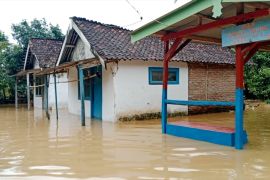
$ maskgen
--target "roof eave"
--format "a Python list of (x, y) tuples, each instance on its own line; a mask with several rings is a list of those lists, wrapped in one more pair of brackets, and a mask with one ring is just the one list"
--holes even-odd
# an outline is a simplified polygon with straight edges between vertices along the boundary
[(168, 13), (153, 21), (152, 21), (145, 25), (135, 30), (131, 33), (131, 42), (135, 42), (142, 39), (147, 36), (151, 35), (160, 31), (184, 19), (212, 6), (213, 6), (213, 0), (193, 0), (188, 3)]
[(214, 16), (219, 16), (220, 14), (219, 13), (222, 7), (218, 7), (219, 3), (229, 3), (250, 2), (269, 2), (269, 0), (193, 0), (188, 3), (162, 16), (157, 19), (150, 22), (145, 25), (140, 27), (132, 32), (131, 37), (131, 42), (135, 42), (142, 39), (147, 36), (154, 34), (171, 26), (174, 24), (202, 11), (213, 6), (217, 6), (216, 8), (213, 8), (213, 14), (217, 14)]

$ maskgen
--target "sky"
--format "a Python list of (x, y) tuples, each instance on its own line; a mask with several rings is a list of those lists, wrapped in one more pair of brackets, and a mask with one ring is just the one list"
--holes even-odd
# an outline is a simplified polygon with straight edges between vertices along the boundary
[[(0, 0), (0, 5), (1, 9), (0, 14), (0, 30), (5, 32), (11, 42), (15, 42), (12, 37), (11, 32), (11, 25), (18, 23), (23, 19), (29, 20), (30, 21), (35, 18), (39, 19), (44, 18), (50, 23), (54, 25), (58, 24), (64, 33), (66, 33), (68, 26), (70, 22), (69, 17), (75, 16), (82, 17), (104, 23), (117, 25), (129, 29), (133, 30), (152, 20), (153, 20), (166, 13), (180, 6), (189, 1), (189, 0), (167, 0)], [(142, 21), (140, 21), (140, 16), (144, 17)]]

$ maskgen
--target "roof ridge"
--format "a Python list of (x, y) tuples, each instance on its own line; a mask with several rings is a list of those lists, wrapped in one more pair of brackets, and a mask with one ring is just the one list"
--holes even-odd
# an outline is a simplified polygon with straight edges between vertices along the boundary
[(63, 40), (51, 38), (43, 38), (33, 37), (35, 38), (30, 38), (30, 40), (44, 40), (57, 41), (63, 42)]
[(85, 21), (90, 23), (94, 23), (100, 25), (111, 28), (115, 28), (127, 31), (132, 32), (132, 30), (127, 29), (123, 27), (117, 25), (111, 24), (102, 23), (94, 20), (90, 20), (82, 17), (78, 17), (74, 16), (69, 18), (73, 20)]

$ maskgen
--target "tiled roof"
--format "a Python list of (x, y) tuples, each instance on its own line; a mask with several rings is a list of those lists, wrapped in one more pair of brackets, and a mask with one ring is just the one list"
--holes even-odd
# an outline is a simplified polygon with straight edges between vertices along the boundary
[[(152, 37), (147, 37), (133, 44), (131, 42), (130, 35), (131, 31), (114, 25), (103, 24), (98, 22), (77, 17), (72, 17), (72, 19), (98, 54), (106, 60), (156, 60), (158, 61), (163, 60), (163, 42), (159, 38), (151, 36)], [(213, 63), (226, 64), (235, 64), (234, 53), (230, 49), (226, 48), (221, 48), (220, 46), (211, 44), (203, 44), (199, 43), (191, 42), (179, 53), (173, 58), (174, 61), (197, 62)]]
[(29, 41), (29, 45), (31, 53), (36, 56), (37, 60), (38, 58), (40, 68), (53, 67), (54, 67), (60, 53), (62, 45), (62, 41), (60, 40), (50, 39), (46, 39), (34, 38)]

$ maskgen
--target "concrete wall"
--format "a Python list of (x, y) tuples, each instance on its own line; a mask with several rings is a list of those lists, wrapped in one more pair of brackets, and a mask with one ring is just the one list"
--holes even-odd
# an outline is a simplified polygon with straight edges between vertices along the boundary
[[(112, 72), (110, 68), (111, 66), (109, 63), (108, 68), (108, 70), (103, 69), (102, 74), (102, 86), (103, 90), (102, 95), (103, 102), (102, 103), (102, 116), (104, 121), (114, 121), (115, 115), (115, 110), (114, 105), (115, 107), (114, 94), (115, 96), (113, 85), (114, 87)], [(78, 97), (78, 77), (77, 68), (70, 68), (69, 73), (68, 80), (72, 81), (73, 80), (77, 80), (74, 82), (70, 82), (68, 86), (69, 91), (68, 92), (68, 110), (73, 114), (81, 115), (81, 102), (79, 98)], [(86, 117), (91, 117), (91, 101), (89, 100), (85, 100), (85, 109)]]
[[(67, 108), (68, 104), (68, 92), (67, 73), (56, 74), (57, 86), (57, 92), (58, 108)], [(49, 96), (49, 108), (55, 109), (55, 91), (54, 80), (53, 75), (50, 75), (49, 86), (48, 92)], [(66, 83), (63, 83), (64, 82)]]
[[(57, 83), (57, 88), (58, 104), (58, 108), (67, 108), (68, 104), (68, 83)], [(55, 108), (55, 94), (54, 79), (52, 75), (50, 75), (48, 92), (49, 98), (49, 108)], [(44, 104), (44, 100), (43, 98), (44, 94), (41, 96), (36, 96), (35, 89), (33, 91), (33, 98), (34, 108), (43, 108)], [(67, 74), (65, 73), (61, 73), (63, 74), (57, 74), (57, 82), (66, 82), (67, 80)]]
[[(116, 118), (135, 115), (145, 113), (160, 112), (161, 110), (162, 85), (149, 85), (148, 74), (148, 67), (162, 67), (162, 62), (144, 61), (120, 61), (116, 72), (114, 78), (115, 100), (115, 104)], [(171, 62), (169, 67), (179, 68), (179, 84), (175, 85), (169, 85), (168, 92), (168, 99), (188, 100), (188, 67), (186, 63), (180, 62)], [(177, 112), (182, 111), (187, 112), (188, 108), (184, 106), (168, 106), (168, 112)]]
[(39, 96), (37, 96), (34, 94), (33, 93), (34, 98), (33, 96), (33, 104), (34, 108), (39, 108), (39, 109), (43, 108), (43, 97)]
[(107, 65), (107, 69), (106, 71), (103, 67), (102, 76), (102, 117), (103, 121), (111, 121), (111, 122), (116, 120), (116, 104), (115, 100), (116, 96), (114, 78), (114, 73), (116, 70), (116, 65), (112, 63), (108, 64)]
[[(80, 115), (81, 111), (81, 102), (78, 97), (78, 75), (77, 68), (75, 67), (73, 67), (69, 69), (68, 80), (71, 81), (75, 81), (73, 82), (69, 82), (68, 85), (68, 109), (70, 113)], [(90, 111), (91, 105), (89, 100), (85, 100), (85, 111), (86, 117), (90, 117)]]
[[(205, 64), (197, 64), (189, 63), (189, 100), (204, 100), (227, 101), (234, 101), (235, 81), (235, 67), (232, 65), (227, 65)], [(196, 113), (214, 111), (222, 111), (228, 109), (223, 107), (222, 108), (210, 107), (190, 107), (189, 109), (190, 113)]]
[[(107, 64), (107, 70), (103, 69), (102, 73), (102, 101), (102, 113), (103, 121), (115, 121), (121, 117), (125, 117), (144, 113), (159, 112), (161, 111), (161, 103), (162, 85), (149, 85), (148, 74), (148, 67), (161, 67), (163, 62), (152, 62), (138, 61), (134, 62), (128, 61), (120, 61), (118, 64), (114, 63)], [(187, 63), (177, 63), (171, 63), (169, 67), (175, 67), (180, 69), (179, 74), (180, 84), (176, 85), (169, 85), (168, 98), (186, 100), (188, 99), (188, 72)], [(78, 98), (78, 81), (74, 82), (70, 82), (68, 88), (68, 108), (70, 113), (80, 115), (81, 104)], [(187, 112), (187, 107), (181, 106), (169, 106), (169, 112), (176, 112), (182, 111)], [(71, 80), (77, 80), (77, 68), (70, 68), (68, 79)], [(90, 117), (91, 105), (90, 100), (85, 100), (86, 117)]]
[[(111, 63), (107, 64), (107, 70), (103, 69), (102, 73), (102, 115), (103, 121), (115, 121), (121, 117), (136, 115), (144, 113), (157, 112), (161, 112), (161, 103), (162, 85), (149, 85), (148, 74), (148, 67), (162, 67), (162, 62), (143, 61), (137, 60), (139, 61), (121, 61), (118, 63)], [(170, 64), (170, 67), (176, 67), (180, 68), (180, 84), (176, 85), (169, 85), (168, 98), (175, 99), (188, 100), (188, 68), (187, 63), (175, 62)], [(80, 115), (81, 111), (81, 103), (78, 97), (78, 75), (76, 67), (69, 69), (68, 80), (75, 80), (77, 81), (68, 83), (68, 111), (74, 114)], [(80, 39), (79, 39), (72, 55), (72, 61), (75, 61), (93, 58), (93, 55), (90, 50), (86, 48), (88, 46)], [(188, 108), (183, 106), (169, 106), (169, 112), (182, 111), (187, 112)], [(86, 117), (90, 117), (91, 113), (91, 104), (89, 100), (85, 100), (85, 105)]]
[(73, 52), (72, 56), (72, 60), (74, 61), (83, 60), (87, 59), (94, 58), (94, 56), (90, 50), (91, 49), (88, 49), (84, 42), (79, 38), (76, 44), (76, 46)]
[[(73, 67), (69, 69), (68, 80), (71, 81), (76, 80), (73, 82), (69, 82), (68, 85), (68, 108), (69, 112), (75, 114), (80, 115), (81, 113), (81, 102), (78, 97), (78, 75), (77, 68), (75, 67)], [(94, 56), (89, 49), (85, 48), (87, 47), (83, 41), (79, 38), (76, 44), (76, 46), (72, 54), (71, 59), (73, 61), (85, 60), (86, 59), (93, 58)], [(85, 111), (86, 117), (90, 117), (91, 116), (90, 112), (91, 108), (91, 104), (89, 100), (85, 100)]]

